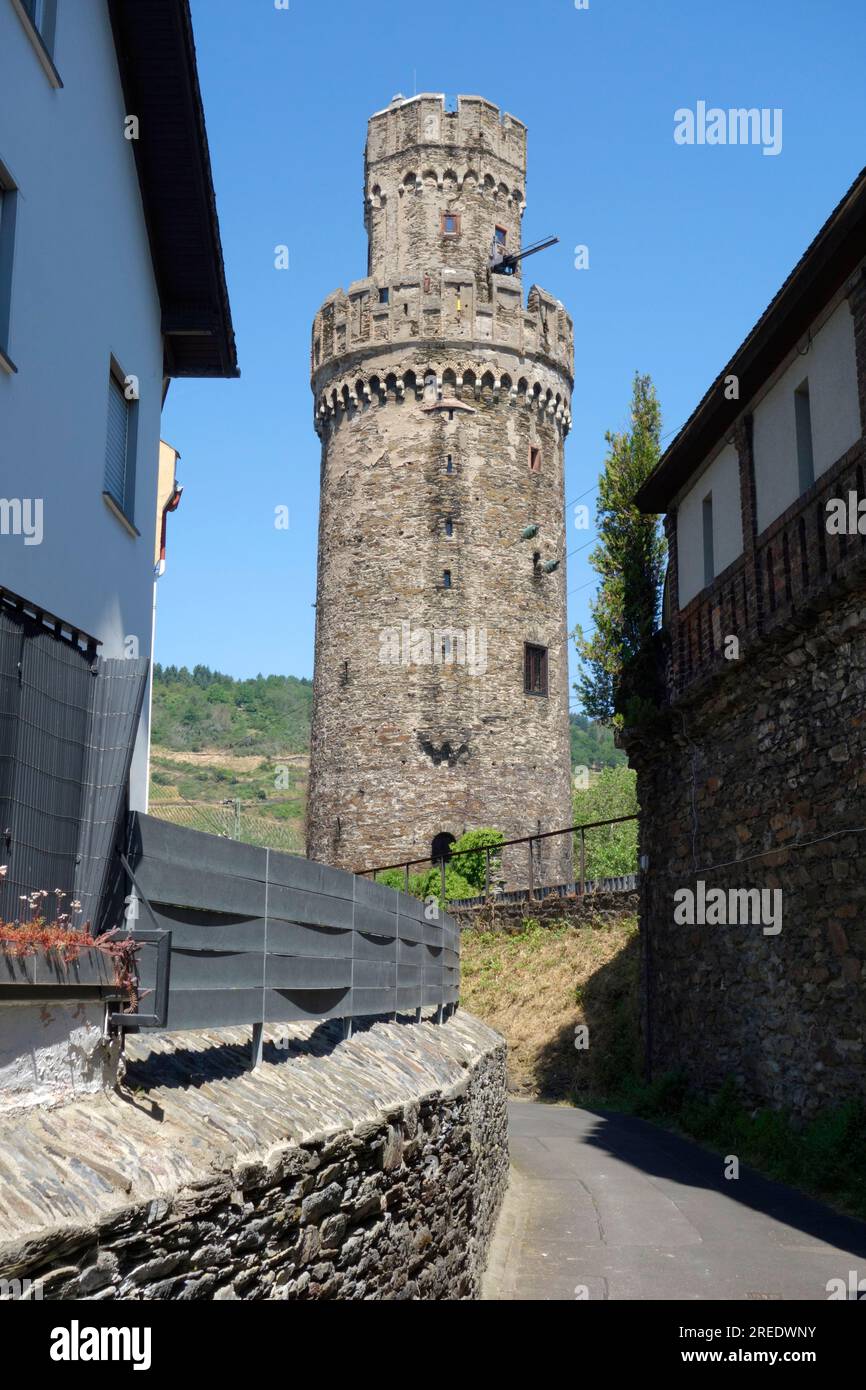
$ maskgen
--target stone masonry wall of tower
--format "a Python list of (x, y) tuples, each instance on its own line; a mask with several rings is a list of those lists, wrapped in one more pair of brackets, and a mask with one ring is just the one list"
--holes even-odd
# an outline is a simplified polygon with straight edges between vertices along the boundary
[[(442, 97), (424, 95), (396, 102), (370, 119), (365, 160), (365, 222), (370, 242), (369, 276), (331, 294), (315, 318), (312, 340), (312, 386), (322, 453), (313, 726), (308, 814), (308, 854), (314, 859), (352, 869), (429, 855), (435, 836), (494, 825), (511, 838), (571, 824), (563, 445), (571, 420), (574, 327), (561, 303), (533, 285), (524, 306), (521, 279), (490, 272), (493, 239), (516, 251), (525, 201), (525, 126), (478, 97), (459, 97), (457, 112), (446, 111)], [(541, 842), (533, 867), (541, 882), (565, 881), (572, 873), (570, 836)], [(527, 646), (546, 649), (546, 694), (526, 693)], [(525, 845), (504, 858), (506, 880), (525, 884), (528, 868)], [(520, 541), (522, 528), (539, 525), (535, 540)], [(530, 651), (530, 684), (537, 683), (537, 660)]]

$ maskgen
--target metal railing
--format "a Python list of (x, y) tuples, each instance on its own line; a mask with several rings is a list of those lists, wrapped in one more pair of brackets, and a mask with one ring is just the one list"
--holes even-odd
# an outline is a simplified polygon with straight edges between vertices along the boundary
[[(477, 856), (483, 852), (485, 856), (484, 900), (491, 898), (492, 870), (501, 867), (501, 851), (511, 847), (524, 845), (528, 847), (527, 868), (527, 889), (505, 891), (504, 880), (499, 880), (502, 886), (496, 896), (513, 896), (515, 892), (527, 892), (530, 900), (534, 900), (537, 890), (543, 896), (549, 892), (567, 889), (581, 895), (587, 892), (586, 857), (586, 831), (640, 820), (637, 813), (591, 822), (586, 822), (560, 829), (503, 841), (498, 844), (451, 851), (443, 857), (404, 860), (355, 871), (361, 877), (373, 876), (391, 870), (398, 870), (404, 873), (404, 892), (409, 892), (410, 868), (439, 865), (440, 877), (440, 902), (446, 903), (446, 865), (464, 856)], [(578, 836), (578, 877), (563, 884), (543, 885), (538, 882), (535, 848), (541, 841), (548, 841), (564, 835)]]
[(263, 1024), (308, 1020), (342, 1019), (350, 1033), (353, 1018), (420, 1016), (427, 1008), (442, 1022), (458, 1001), (460, 934), (458, 925), (440, 908), (348, 872), (279, 852), (176, 826), (151, 816), (133, 813), (125, 861), (131, 889), (131, 934), (151, 946), (172, 934), (161, 975), (156, 950), (139, 951), (140, 1011), (129, 1025), (170, 1030), (207, 1029), (252, 1024), (254, 1061), (260, 1055)]

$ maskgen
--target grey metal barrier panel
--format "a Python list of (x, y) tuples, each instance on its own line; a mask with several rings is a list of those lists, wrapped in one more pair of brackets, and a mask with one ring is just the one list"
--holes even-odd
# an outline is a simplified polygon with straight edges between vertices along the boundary
[[(412, 896), (299, 857), (237, 842), (136, 813), (132, 818), (129, 859), (142, 900), (137, 909), (137, 928), (172, 932), (167, 1029), (217, 1028), (241, 1024), (402, 1014), (458, 1002), (460, 929), (446, 913), (428, 921), (424, 904)], [(143, 946), (139, 959), (142, 991), (155, 988), (155, 949)]]

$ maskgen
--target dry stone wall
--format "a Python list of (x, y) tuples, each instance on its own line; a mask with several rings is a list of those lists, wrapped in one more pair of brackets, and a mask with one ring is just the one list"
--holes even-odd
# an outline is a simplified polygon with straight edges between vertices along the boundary
[(49, 1299), (307, 1300), (314, 1299), (467, 1299), (476, 1297), (508, 1171), (504, 1041), (484, 1025), (460, 1012), (446, 1024), (376, 1024), (339, 1043), (338, 1025), (294, 1025), (281, 1032), (269, 1029), (261, 1067), (248, 1071), (248, 1037), (239, 1032), (130, 1038), (126, 1091), (76, 1102), (60, 1110), (31, 1110), (5, 1119), (0, 1142), (0, 1280), (33, 1281), (34, 1296)]

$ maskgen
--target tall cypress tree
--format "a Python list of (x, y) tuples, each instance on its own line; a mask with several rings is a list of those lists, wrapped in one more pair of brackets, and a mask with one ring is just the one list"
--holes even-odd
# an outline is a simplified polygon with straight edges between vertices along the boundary
[(659, 402), (650, 376), (635, 373), (631, 405), (631, 428), (623, 432), (606, 432), (608, 450), (599, 484), (596, 517), (599, 541), (589, 560), (602, 581), (591, 607), (595, 628), (588, 639), (578, 625), (574, 636), (582, 667), (575, 689), (587, 714), (605, 723), (620, 722), (630, 698), (644, 690), (647, 698), (652, 697), (648, 643), (654, 631), (659, 610), (667, 546), (656, 518), (642, 515), (634, 504), (635, 493), (659, 462), (661, 417)]

